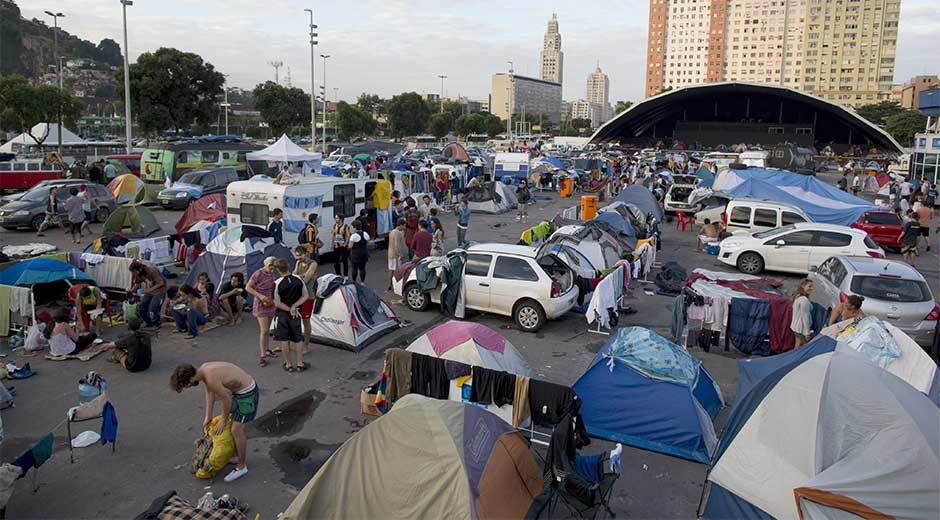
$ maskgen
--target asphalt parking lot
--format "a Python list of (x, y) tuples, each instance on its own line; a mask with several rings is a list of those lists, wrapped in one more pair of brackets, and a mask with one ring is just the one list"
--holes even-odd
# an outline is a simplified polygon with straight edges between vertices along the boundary
[[(53, 458), (37, 471), (35, 494), (32, 475), (17, 482), (8, 510), (8, 518), (130, 518), (144, 510), (153, 498), (172, 489), (194, 501), (207, 491), (233, 494), (264, 518), (276, 518), (335, 448), (370, 421), (359, 413), (359, 389), (378, 378), (386, 348), (405, 346), (429, 328), (445, 320), (434, 305), (425, 313), (411, 313), (394, 295), (386, 292), (386, 251), (372, 250), (366, 281), (408, 324), (356, 353), (315, 344), (305, 358), (313, 367), (305, 373), (286, 373), (275, 362), (262, 369), (257, 366), (257, 324), (248, 316), (238, 325), (217, 328), (189, 342), (164, 325), (155, 341), (152, 368), (132, 375), (100, 356), (88, 362), (53, 362), (11, 354), (8, 359), (19, 364), (29, 362), (38, 375), (28, 380), (6, 382), (17, 387), (16, 407), (2, 411), (5, 438), (0, 448), (3, 461), (12, 461), (49, 430), (57, 434)], [(255, 377), (261, 389), (259, 417), (249, 429), (248, 476), (232, 483), (196, 480), (188, 471), (194, 441), (200, 434), (204, 395), (200, 389), (176, 395), (168, 386), (170, 373), (178, 362), (197, 364), (214, 360), (230, 361), (243, 367)], [(613, 492), (612, 507), (619, 518), (694, 518), (706, 470), (704, 465), (627, 447), (623, 448), (623, 473)], [(509, 318), (477, 314), (469, 317), (498, 331), (522, 352), (539, 378), (572, 385), (588, 366), (607, 337), (591, 333), (583, 315), (570, 313), (534, 334), (519, 332)], [(77, 381), (90, 369), (108, 378), (120, 425), (116, 452), (97, 446), (76, 450), (76, 463), (69, 464), (64, 422), (66, 410), (77, 403)], [(513, 215), (472, 215), (470, 240), (515, 243), (523, 229), (578, 202), (544, 191), (529, 211), (530, 223), (516, 222)], [(638, 312), (621, 317), (621, 325), (646, 326), (668, 337), (673, 298), (649, 294), (635, 281), (628, 303)], [(712, 256), (694, 252), (695, 232), (677, 230), (674, 221), (663, 225), (663, 248), (657, 262), (677, 261), (689, 271), (697, 267), (728, 271)], [(733, 402), (739, 354), (717, 350), (707, 353), (694, 349), (720, 386), (727, 402)], [(917, 262), (935, 295), (940, 293), (940, 244), (932, 228), (932, 250)], [(1, 230), (0, 246), (38, 241), (33, 232)], [(70, 250), (70, 238), (54, 229), (40, 240)], [(155, 210), (162, 229), (171, 230), (181, 212)], [(456, 220), (448, 214), (442, 219), (448, 234), (448, 247), (455, 246)], [(802, 277), (773, 273), (791, 291)], [(612, 446), (597, 440), (583, 450), (589, 454)], [(73, 432), (99, 428), (97, 421), (73, 426)], [(719, 413), (716, 430), (721, 431), (728, 409)], [(106, 331), (106, 339), (123, 332), (122, 326)], [(321, 266), (320, 273), (329, 272), (329, 266)]]

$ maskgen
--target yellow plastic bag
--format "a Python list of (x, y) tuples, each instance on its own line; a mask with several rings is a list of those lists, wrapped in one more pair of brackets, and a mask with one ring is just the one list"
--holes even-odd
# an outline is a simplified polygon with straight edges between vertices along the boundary
[(209, 455), (208, 462), (212, 468), (211, 472), (205, 469), (198, 469), (195, 476), (200, 479), (211, 479), (228, 463), (230, 459), (236, 455), (236, 449), (234, 440), (231, 430), (231, 420), (227, 418), (225, 425), (221, 433), (218, 435), (211, 434), (223, 417), (215, 416), (206, 428), (206, 434), (209, 435), (212, 441), (212, 449)]

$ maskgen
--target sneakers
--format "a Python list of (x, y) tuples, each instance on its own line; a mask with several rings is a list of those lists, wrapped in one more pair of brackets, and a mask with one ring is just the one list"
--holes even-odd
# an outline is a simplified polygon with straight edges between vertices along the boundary
[(237, 468), (233, 470), (227, 475), (224, 477), (224, 481), (228, 483), (228, 482), (232, 482), (242, 477), (248, 473), (247, 465), (242, 468)]

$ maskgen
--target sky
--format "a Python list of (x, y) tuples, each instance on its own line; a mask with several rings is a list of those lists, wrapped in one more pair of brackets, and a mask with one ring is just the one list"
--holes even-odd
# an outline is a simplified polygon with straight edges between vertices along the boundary
[[(558, 16), (564, 56), (563, 98), (571, 101), (585, 96), (586, 76), (599, 64), (610, 80), (610, 100), (641, 100), (644, 93), (648, 0), (469, 0), (455, 1), (413, 0), (348, 0), (344, 2), (299, 0), (136, 0), (128, 10), (128, 35), (131, 60), (144, 52), (167, 46), (198, 54), (226, 75), (231, 86), (249, 89), (260, 82), (275, 79), (271, 61), (281, 61), (280, 77), (283, 84), (289, 67), (292, 85), (310, 91), (309, 15), (303, 9), (314, 9), (319, 36), (316, 48), (316, 85), (323, 84), (323, 54), (327, 54), (326, 81), (329, 98), (353, 101), (362, 91), (386, 97), (402, 92), (440, 93), (443, 73), (445, 97), (461, 95), (484, 101), (490, 92), (492, 73), (507, 71), (511, 60), (516, 74), (538, 76), (538, 54), (547, 23), (554, 11)], [(940, 0), (902, 0), (895, 82), (903, 82), (915, 74), (940, 74), (940, 55), (936, 50), (940, 35)], [(43, 10), (62, 11), (66, 16), (59, 21), (66, 31), (94, 42), (110, 37), (122, 44), (121, 6), (119, 0), (17, 0), (24, 17), (51, 20)]]

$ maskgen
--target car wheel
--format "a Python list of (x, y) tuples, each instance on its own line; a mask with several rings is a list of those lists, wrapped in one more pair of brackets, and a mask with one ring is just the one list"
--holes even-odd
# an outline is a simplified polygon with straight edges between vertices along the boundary
[(743, 273), (752, 275), (760, 273), (764, 267), (764, 262), (760, 255), (754, 252), (745, 252), (738, 257), (737, 264), (737, 268)]
[(110, 214), (109, 208), (102, 206), (97, 211), (95, 217), (95, 221), (99, 223), (104, 223), (108, 218)]
[(525, 332), (537, 332), (543, 325), (546, 319), (544, 311), (539, 304), (531, 300), (524, 300), (517, 304), (514, 310), (513, 315), (517, 325)]
[(423, 292), (418, 288), (417, 283), (413, 282), (406, 286), (404, 293), (405, 303), (412, 311), (421, 312), (425, 311), (428, 307), (430, 302), (429, 294)]
[(33, 230), (38, 232), (42, 224), (45, 219), (45, 214), (40, 214), (33, 217), (30, 222), (30, 226)]

